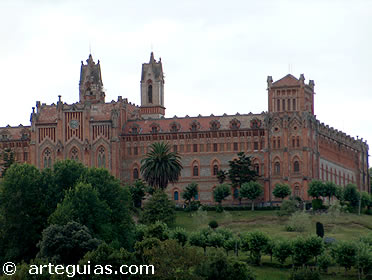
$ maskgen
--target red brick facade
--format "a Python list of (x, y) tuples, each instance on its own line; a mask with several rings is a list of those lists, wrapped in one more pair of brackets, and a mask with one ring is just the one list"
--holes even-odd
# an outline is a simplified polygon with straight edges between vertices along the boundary
[[(65, 104), (59, 96), (56, 104), (47, 105), (37, 102), (31, 116), (31, 126), (10, 127), (0, 128), (0, 151), (8, 147), (14, 150), (17, 162), (27, 162), (42, 168), (51, 166), (55, 161), (70, 158), (78, 160), (88, 166), (103, 167), (109, 169), (111, 173), (126, 183), (140, 177), (140, 163), (150, 144), (156, 141), (168, 141), (173, 150), (181, 153), (183, 168), (179, 183), (168, 186), (167, 192), (176, 202), (181, 203), (181, 192), (187, 184), (194, 181), (200, 185), (198, 199), (203, 203), (213, 203), (212, 192), (217, 183), (215, 172), (220, 169), (228, 169), (228, 161), (236, 157), (237, 152), (242, 151), (253, 157), (253, 164), (260, 174), (260, 181), (264, 187), (264, 197), (259, 201), (266, 202), (274, 200), (272, 191), (276, 183), (286, 183), (290, 185), (294, 194), (306, 200), (308, 183), (313, 179), (332, 181), (339, 185), (356, 184), (360, 190), (368, 191), (369, 182), (368, 169), (368, 145), (361, 140), (353, 138), (318, 121), (314, 113), (314, 81), (310, 80), (307, 85), (302, 74), (298, 80), (290, 74), (275, 82), (268, 76), (268, 111), (260, 114), (241, 114), (231, 115), (164, 118), (164, 79), (161, 61), (156, 61), (151, 53), (150, 63), (143, 63), (141, 79), (141, 106), (136, 106), (119, 96), (117, 100), (105, 103), (100, 65), (90, 55), (86, 64), (82, 63), (79, 88), (79, 102), (72, 104)], [(227, 203), (239, 203), (233, 194)]]

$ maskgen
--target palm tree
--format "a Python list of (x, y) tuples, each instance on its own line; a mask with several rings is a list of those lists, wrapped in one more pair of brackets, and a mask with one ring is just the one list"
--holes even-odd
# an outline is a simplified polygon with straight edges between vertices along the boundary
[(141, 162), (141, 172), (144, 179), (149, 185), (156, 189), (160, 189), (164, 190), (167, 186), (169, 182), (171, 183), (175, 183), (178, 181), (181, 171), (182, 167), (179, 154), (174, 152), (170, 152), (170, 147), (168, 143), (160, 142), (156, 142), (150, 145), (150, 151), (146, 154), (145, 158)]

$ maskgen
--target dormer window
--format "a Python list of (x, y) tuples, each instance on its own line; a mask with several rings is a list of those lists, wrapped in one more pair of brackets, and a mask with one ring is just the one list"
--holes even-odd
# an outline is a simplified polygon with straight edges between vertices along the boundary
[(230, 123), (230, 128), (233, 129), (239, 129), (240, 125), (240, 121), (236, 119), (233, 119)]
[(220, 127), (220, 123), (216, 120), (215, 120), (211, 122), (210, 125), (210, 129), (216, 131), (214, 130), (218, 130)]
[(195, 121), (193, 121), (190, 125), (190, 130), (193, 132), (195, 132), (199, 130), (200, 126), (199, 122)]
[(134, 134), (137, 134), (138, 132), (138, 131), (137, 127), (132, 127), (131, 131), (133, 135)]
[(153, 126), (152, 129), (152, 133), (154, 133), (154, 134), (158, 132), (158, 128), (155, 126)]

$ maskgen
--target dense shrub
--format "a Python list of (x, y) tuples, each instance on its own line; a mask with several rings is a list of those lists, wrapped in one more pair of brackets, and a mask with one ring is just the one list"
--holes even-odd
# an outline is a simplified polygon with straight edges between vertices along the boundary
[(283, 265), (285, 263), (286, 259), (292, 255), (293, 251), (291, 242), (288, 240), (279, 240), (279, 241), (275, 243), (275, 245), (273, 249), (273, 255), (276, 260), (281, 264)]
[(278, 216), (288, 216), (294, 213), (299, 210), (298, 202), (297, 201), (293, 199), (289, 199), (282, 202), (280, 209), (277, 213)]
[(290, 275), (289, 280), (319, 280), (321, 279), (320, 275), (318, 271), (305, 269), (300, 269), (302, 270), (292, 271)]
[(296, 212), (292, 214), (287, 223), (286, 228), (287, 231), (302, 232), (303, 232), (309, 228), (311, 224), (310, 215), (306, 213), (302, 212)]
[(261, 261), (261, 256), (265, 249), (268, 243), (269, 239), (267, 235), (262, 232), (258, 231), (252, 231), (254, 232), (249, 232), (245, 235), (242, 238), (242, 249), (245, 251), (249, 251), (250, 253), (250, 257), (253, 263), (259, 265)]
[(210, 221), (208, 225), (209, 225), (210, 228), (215, 229), (218, 227), (218, 224), (216, 220), (211, 220), (213, 221)]
[(323, 201), (320, 199), (313, 199), (312, 201), (312, 205), (313, 211), (321, 210), (323, 207)]

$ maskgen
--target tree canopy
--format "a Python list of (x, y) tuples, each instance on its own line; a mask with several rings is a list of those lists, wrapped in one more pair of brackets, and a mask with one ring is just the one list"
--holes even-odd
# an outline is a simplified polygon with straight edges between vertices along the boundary
[(157, 189), (165, 189), (169, 183), (175, 183), (178, 181), (182, 168), (179, 153), (171, 152), (169, 144), (164, 142), (156, 142), (151, 144), (149, 148), (149, 152), (145, 156), (145, 157), (141, 162), (141, 172), (144, 179), (149, 185)]
[(274, 190), (273, 189), (273, 194), (275, 197), (283, 199), (288, 196), (291, 195), (291, 191), (290, 187), (286, 184), (276, 184)]
[(258, 176), (257, 172), (254, 169), (251, 164), (251, 157), (248, 156), (243, 153), (245, 152), (240, 152), (237, 154), (238, 158), (231, 161), (229, 161), (229, 165), (228, 176), (230, 180), (233, 187), (237, 187), (240, 186), (245, 183), (256, 180)]
[(258, 198), (262, 195), (263, 191), (263, 189), (261, 185), (257, 182), (252, 181), (245, 183), (241, 186), (239, 194), (242, 199), (246, 198), (252, 201), (252, 212), (254, 209), (254, 200)]

